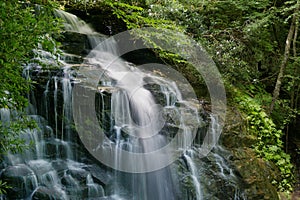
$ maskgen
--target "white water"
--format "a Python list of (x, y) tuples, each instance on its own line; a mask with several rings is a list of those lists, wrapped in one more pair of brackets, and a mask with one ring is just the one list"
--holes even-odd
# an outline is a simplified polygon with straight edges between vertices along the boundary
[[(158, 115), (163, 107), (158, 107), (153, 96), (150, 91), (142, 87), (145, 84), (143, 80), (147, 75), (123, 61), (119, 59), (114, 61), (114, 64), (104, 69), (109, 77), (114, 80), (115, 84), (109, 86), (118, 88), (113, 91), (111, 98), (111, 117), (115, 131), (116, 136), (115, 165), (118, 166), (122, 165), (123, 160), (121, 150), (126, 150), (132, 152), (144, 153), (153, 151), (165, 145), (167, 141), (165, 137), (157, 134), (163, 125), (163, 121), (158, 120)], [(116, 183), (114, 189), (114, 194), (127, 196), (121, 193), (124, 189), (118, 187), (119, 182), (129, 182), (129, 186), (124, 187), (130, 191), (132, 199), (156, 199), (161, 200), (170, 199), (177, 199), (173, 181), (170, 168), (166, 168), (158, 171), (147, 174), (139, 174), (125, 175), (120, 172), (115, 172), (115, 179)], [(112, 61), (108, 58), (115, 59), (107, 53), (102, 54), (100, 48), (94, 53), (97, 57), (89, 60), (89, 64), (105, 66)], [(133, 169), (138, 166), (136, 160), (129, 160), (126, 162), (131, 163)], [(150, 162), (163, 162), (157, 159)], [(122, 131), (125, 135), (125, 138), (121, 133)], [(113, 45), (109, 48), (115, 48)], [(122, 176), (126, 176), (125, 180)], [(157, 78), (157, 82), (160, 80)]]
[(90, 174), (88, 174), (86, 183), (88, 187), (88, 196), (91, 197), (100, 197), (105, 196), (105, 193), (103, 187), (97, 184), (95, 184)]
[(46, 88), (43, 95), (43, 99), (45, 110), (45, 114), (44, 112), (46, 120), (50, 119), (49, 118), (48, 113), (49, 115), (48, 106), (48, 98), (49, 88), (50, 80), (48, 80), (46, 86)]
[[(62, 71), (64, 72), (64, 76), (62, 80), (63, 96), (63, 114), (64, 118), (62, 126), (63, 127), (62, 132), (62, 137), (66, 137), (65, 138), (67, 141), (71, 141), (71, 135), (70, 128), (71, 130), (72, 111), (72, 94), (71, 75), (70, 70), (68, 67), (64, 67), (66, 68)], [(62, 138), (63, 141), (65, 139), (63, 138)]]
[(58, 120), (57, 105), (57, 100), (58, 102), (57, 98), (58, 86), (58, 81), (56, 75), (54, 78), (54, 108), (55, 124), (55, 129), (56, 139), (58, 136)]
[(10, 110), (6, 108), (1, 108), (0, 111), (1, 122), (4, 123), (9, 123), (10, 121)]
[(195, 152), (191, 149), (189, 149), (184, 152), (184, 157), (188, 165), (188, 167), (191, 173), (192, 182), (193, 182), (196, 193), (196, 199), (198, 200), (202, 200), (201, 187), (201, 185), (198, 179), (199, 175), (195, 163), (194, 164), (193, 159)]
[[(132, 65), (116, 57), (118, 55), (114, 40), (110, 42), (106, 42), (92, 51), (86, 62), (89, 65), (100, 67), (104, 70), (105, 76), (114, 81), (107, 82), (102, 86), (118, 88), (112, 92), (111, 99), (111, 113), (112, 125), (115, 131), (115, 136), (114, 138), (116, 146), (115, 155), (115, 166), (123, 165), (122, 150), (140, 153), (145, 153), (154, 151), (166, 145), (168, 141), (168, 137), (158, 134), (164, 125), (161, 114), (164, 107), (167, 108), (177, 110), (179, 115), (181, 111), (174, 106), (175, 102), (182, 100), (181, 94), (174, 82), (143, 72)], [(167, 168), (146, 174), (139, 174), (125, 175), (120, 172), (115, 172), (114, 194), (123, 196), (127, 194), (122, 194), (123, 189), (119, 187), (119, 183), (123, 181), (128, 182), (129, 186), (125, 186), (125, 190), (131, 191), (131, 198), (136, 199), (156, 199), (161, 200), (170, 199), (177, 199), (175, 184), (169, 167), (165, 167)], [(157, 105), (155, 98), (149, 90), (144, 87), (146, 83), (145, 78), (151, 79), (152, 82), (160, 86), (161, 92), (165, 97), (166, 105)], [(80, 22), (73, 26), (68, 26), (68, 29), (76, 32), (83, 33), (93, 36), (93, 40), (90, 39), (91, 46), (96, 47), (101, 39), (95, 39), (95, 35), (93, 30), (88, 28)], [(97, 73), (87, 70), (81, 71), (91, 85), (95, 85), (94, 81), (98, 81)], [(190, 130), (184, 123), (184, 116), (182, 116), (178, 125), (185, 128), (185, 132), (188, 136)], [(66, 14), (63, 18), (74, 24), (77, 19), (73, 16)], [(138, 166), (137, 160), (128, 160), (133, 169)], [(147, 162), (164, 162), (159, 158)]]

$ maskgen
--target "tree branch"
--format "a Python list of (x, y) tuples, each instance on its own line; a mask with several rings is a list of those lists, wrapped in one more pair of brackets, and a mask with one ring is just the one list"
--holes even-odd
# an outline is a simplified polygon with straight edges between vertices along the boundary
[[(283, 59), (280, 65), (280, 70), (277, 79), (275, 87), (273, 92), (273, 96), (272, 101), (270, 107), (269, 114), (271, 114), (274, 108), (275, 103), (277, 100), (279, 96), (281, 86), (284, 75), (284, 72), (287, 65), (290, 53), (291, 44), (293, 37), (294, 33), (295, 35), (296, 25), (296, 21), (298, 20), (298, 16), (297, 12), (299, 11), (299, 6), (298, 6), (294, 13), (290, 27), (286, 41), (284, 54)], [(298, 2), (297, 3), (298, 5)]]

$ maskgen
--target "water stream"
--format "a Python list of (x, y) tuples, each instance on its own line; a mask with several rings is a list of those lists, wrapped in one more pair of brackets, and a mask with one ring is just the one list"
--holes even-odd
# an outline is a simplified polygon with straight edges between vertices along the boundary
[[(32, 64), (26, 67), (24, 74), (29, 78), (37, 81), (40, 85), (31, 91), (28, 115), (37, 122), (38, 128), (31, 130), (25, 130), (22, 134), (22, 138), (33, 144), (29, 149), (19, 154), (8, 154), (1, 166), (1, 177), (13, 185), (13, 190), (9, 190), (7, 195), (0, 197), (4, 199), (92, 199), (160, 200), (170, 200), (241, 199), (245, 199), (242, 189), (239, 185), (239, 178), (226, 159), (228, 152), (218, 145), (214, 149), (206, 158), (200, 158), (199, 151), (201, 144), (201, 134), (209, 134), (214, 136), (214, 131), (219, 131), (217, 116), (208, 116), (209, 120), (205, 121), (199, 116), (200, 105), (191, 100), (183, 99), (180, 85), (174, 80), (139, 68), (133, 64), (116, 57), (118, 53), (118, 48), (114, 39), (100, 46), (96, 46), (107, 38), (96, 32), (84, 22), (74, 15), (58, 10), (56, 14), (66, 21), (66, 31), (72, 32), (78, 36), (87, 38), (91, 51), (82, 64), (75, 59), (84, 55), (75, 55), (65, 52), (65, 57), (60, 62), (60, 68), (49, 70), (44, 70), (37, 64)], [(76, 84), (81, 85), (93, 91), (96, 104), (97, 122), (102, 128), (107, 138), (106, 143), (99, 144), (98, 148), (110, 149), (114, 158), (114, 166), (128, 166), (132, 169), (155, 163), (163, 163), (165, 157), (156, 157), (151, 160), (146, 159), (143, 163), (133, 157), (124, 162), (123, 151), (139, 154), (153, 152), (160, 149), (169, 143), (177, 133), (183, 135), (183, 139), (179, 140), (181, 156), (173, 163), (157, 170), (143, 173), (134, 173), (115, 170), (102, 164), (94, 158), (84, 146), (79, 137), (74, 125), (73, 90)], [(10, 123), (13, 111), (1, 108), (0, 113), (0, 118), (3, 123)], [(193, 146), (186, 145), (194, 130), (198, 132), (197, 140)], [(212, 123), (211, 129), (207, 129), (207, 123)], [(78, 71), (78, 66), (85, 69)], [(110, 148), (113, 144), (117, 148)], [(43, 55), (37, 55), (43, 59)]]

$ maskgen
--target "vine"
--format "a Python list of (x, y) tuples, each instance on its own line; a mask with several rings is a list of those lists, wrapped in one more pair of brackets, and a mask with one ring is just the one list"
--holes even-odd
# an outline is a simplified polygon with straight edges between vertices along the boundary
[(248, 132), (253, 135), (257, 137), (257, 141), (254, 148), (258, 156), (268, 161), (273, 161), (281, 172), (281, 176), (279, 180), (273, 180), (272, 183), (278, 187), (279, 191), (292, 191), (292, 186), (294, 181), (294, 177), (292, 173), (293, 167), (290, 160), (290, 156), (284, 152), (283, 147), (283, 143), (281, 139), (283, 135), (282, 131), (276, 128), (275, 124), (273, 122), (266, 113), (260, 104), (248, 95), (237, 92), (235, 100), (238, 104), (239, 108), (247, 115), (246, 119), (248, 123)]

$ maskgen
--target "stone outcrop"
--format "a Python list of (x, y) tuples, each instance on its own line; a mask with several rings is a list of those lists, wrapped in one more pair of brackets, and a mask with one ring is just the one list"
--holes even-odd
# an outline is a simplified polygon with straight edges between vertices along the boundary
[(221, 136), (222, 144), (231, 152), (232, 156), (229, 161), (234, 165), (244, 182), (245, 192), (248, 200), (255, 200), (259, 199), (263, 200), (275, 200), (279, 198), (276, 188), (272, 183), (273, 180), (277, 180), (280, 175), (278, 168), (271, 162), (266, 161), (261, 158), (258, 158), (255, 152), (251, 147), (257, 141), (255, 137), (250, 135), (247, 131), (245, 127), (245, 122), (242, 117), (240, 112), (235, 108), (228, 108), (225, 128)]

